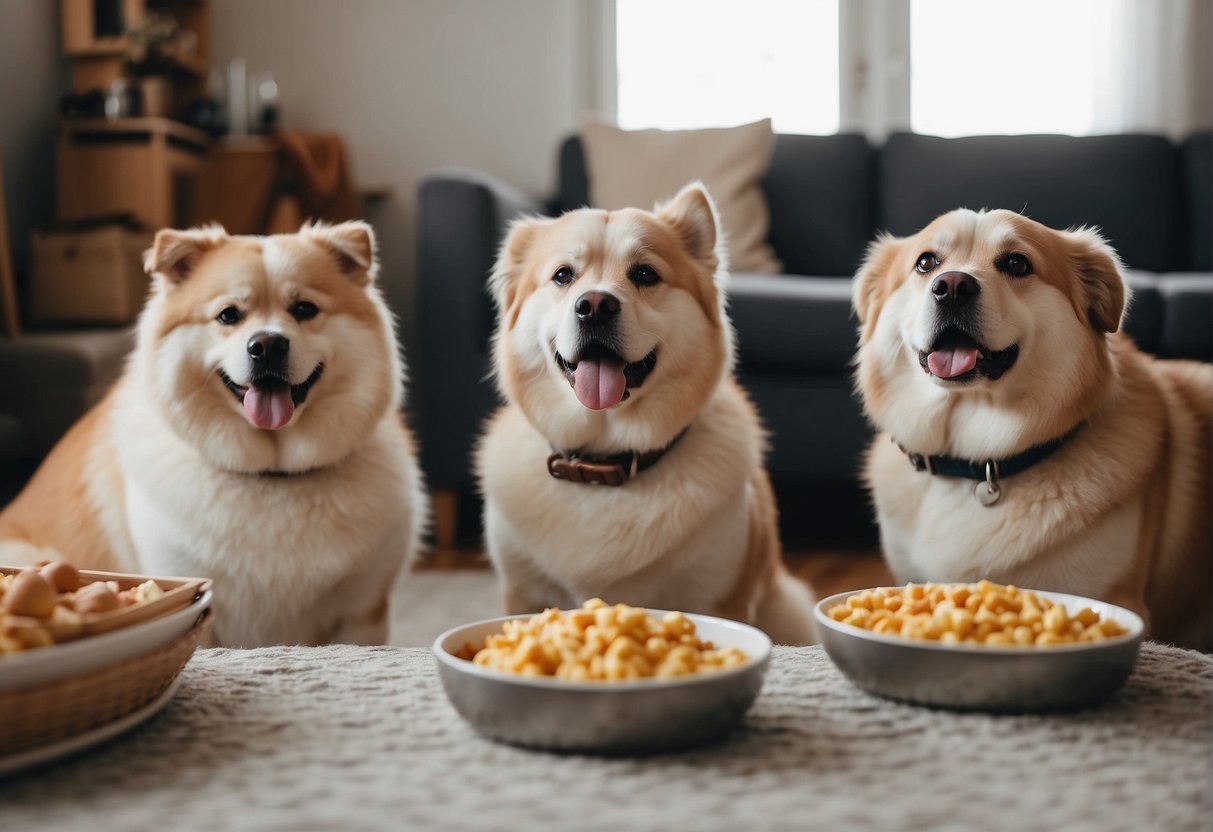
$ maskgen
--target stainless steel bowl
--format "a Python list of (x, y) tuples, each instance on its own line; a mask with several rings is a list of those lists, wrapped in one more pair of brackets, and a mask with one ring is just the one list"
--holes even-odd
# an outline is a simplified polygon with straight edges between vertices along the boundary
[(1038, 595), (1064, 605), (1070, 615), (1086, 606), (1126, 628), (1127, 634), (1101, 641), (1042, 647), (949, 644), (878, 634), (828, 618), (829, 609), (864, 590), (833, 595), (818, 602), (814, 611), (821, 643), (837, 667), (856, 685), (876, 695), (920, 704), (967, 710), (1016, 711), (1063, 710), (1095, 704), (1110, 697), (1121, 687), (1133, 669), (1144, 630), (1143, 619), (1125, 608), (1080, 596), (1033, 590)]
[[(706, 674), (670, 679), (644, 679), (621, 682), (575, 682), (557, 679), (526, 677), (481, 667), (454, 655), (467, 644), (482, 646), (487, 635), (501, 632), (504, 621), (529, 615), (495, 618), (454, 628), (440, 635), (432, 645), (443, 687), (458, 713), (483, 735), (512, 744), (552, 750), (621, 754), (660, 751), (699, 745), (724, 736), (739, 723), (761, 689), (771, 651), (771, 640), (757, 628), (725, 619), (689, 614), (701, 639), (712, 641), (718, 647), (739, 647), (751, 660), (738, 667)], [(649, 610), (658, 617), (665, 611)]]

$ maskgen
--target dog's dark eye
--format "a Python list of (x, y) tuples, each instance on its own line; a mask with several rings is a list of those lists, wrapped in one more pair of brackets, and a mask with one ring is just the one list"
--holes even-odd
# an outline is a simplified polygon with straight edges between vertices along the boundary
[(314, 303), (304, 300), (300, 300), (292, 304), (288, 311), (296, 320), (303, 321), (309, 320), (315, 317), (319, 311), (318, 307)]
[(240, 310), (233, 306), (229, 306), (220, 311), (216, 320), (225, 325), (234, 325), (240, 321), (242, 317)]
[(926, 274), (932, 271), (938, 266), (940, 262), (935, 254), (931, 252), (924, 252), (918, 259), (915, 268), (919, 273)]
[(629, 279), (635, 284), (639, 286), (651, 286), (659, 282), (661, 278), (654, 268), (645, 264), (641, 264), (632, 268), (628, 275)]
[(1007, 274), (1014, 277), (1022, 277), (1027, 276), (1033, 273), (1033, 268), (1031, 262), (1022, 254), (1014, 253), (1005, 256), (996, 262), (997, 268)]
[(555, 273), (552, 278), (553, 282), (560, 286), (568, 286), (574, 279), (574, 274), (571, 268), (567, 267), (560, 267)]

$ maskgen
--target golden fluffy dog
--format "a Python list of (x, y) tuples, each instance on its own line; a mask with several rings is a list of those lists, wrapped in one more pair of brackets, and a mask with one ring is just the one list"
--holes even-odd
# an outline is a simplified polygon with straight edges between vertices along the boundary
[(155, 286), (138, 323), (137, 344), (123, 376), (106, 398), (67, 433), (16, 500), (0, 516), (0, 562), (12, 564), (59, 556), (87, 568), (214, 578), (217, 613), (212, 636), (223, 645), (338, 642), (383, 643), (387, 634), (387, 595), (395, 575), (416, 551), (427, 508), (410, 438), (399, 416), (404, 376), (391, 317), (376, 285), (375, 243), (370, 226), (356, 222), (305, 228), (295, 235), (231, 237), (218, 228), (159, 232), (145, 262)]
[(812, 640), (809, 593), (782, 567), (773, 494), (763, 464), (765, 439), (755, 409), (733, 379), (733, 341), (724, 303), (725, 255), (715, 208), (703, 186), (691, 185), (657, 210), (576, 210), (556, 219), (526, 219), (513, 224), (490, 281), (499, 311), (494, 353), (497, 381), (508, 403), (491, 419), (479, 450), (478, 467), (484, 494), (488, 551), (502, 582), (507, 609), (512, 613), (577, 605), (596, 595), (612, 602), (714, 614), (756, 623), (780, 642), (801, 643)]
[(1096, 597), (1133, 609), (1147, 620), (1152, 637), (1190, 646), (1210, 648), (1210, 595), (1213, 584), (1210, 520), (1210, 420), (1213, 409), (1213, 366), (1196, 362), (1160, 361), (1142, 353), (1119, 331), (1127, 292), (1115, 252), (1092, 230), (1056, 231), (1009, 211), (946, 213), (913, 237), (878, 239), (854, 282), (854, 304), (861, 326), (857, 381), (868, 414), (880, 431), (868, 454), (865, 475), (874, 498), (886, 558), (899, 580), (972, 580), (985, 577), (1004, 583)]

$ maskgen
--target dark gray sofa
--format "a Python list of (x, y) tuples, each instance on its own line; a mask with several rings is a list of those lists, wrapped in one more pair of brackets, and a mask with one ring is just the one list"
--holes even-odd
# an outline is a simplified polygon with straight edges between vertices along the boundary
[[(771, 210), (770, 242), (786, 266), (787, 276), (736, 276), (730, 287), (730, 310), (738, 333), (740, 377), (756, 401), (773, 436), (769, 464), (792, 543), (850, 540), (869, 544), (875, 537), (857, 478), (860, 454), (871, 434), (852, 390), (850, 363), (857, 336), (850, 308), (850, 278), (878, 230), (910, 234), (943, 212), (957, 207), (1014, 209), (1053, 227), (1098, 225), (1124, 258), (1135, 296), (1125, 327), (1143, 349), (1165, 357), (1213, 359), (1213, 134), (1202, 133), (1180, 143), (1145, 135), (1073, 137), (1051, 135), (949, 139), (898, 133), (876, 148), (860, 135), (778, 136), (771, 168), (763, 184)], [(494, 314), (484, 286), (506, 223), (524, 212), (552, 214), (588, 204), (588, 181), (580, 141), (573, 136), (559, 148), (559, 192), (544, 202), (478, 172), (440, 170), (423, 179), (419, 196), (418, 349), (411, 359), (423, 467), (433, 488), (470, 494), (474, 484), (469, 459), (482, 421), (498, 401), (488, 373), (488, 344)]]

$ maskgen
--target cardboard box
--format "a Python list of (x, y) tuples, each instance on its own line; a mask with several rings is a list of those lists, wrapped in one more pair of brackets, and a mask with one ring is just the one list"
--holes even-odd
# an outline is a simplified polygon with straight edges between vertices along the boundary
[(34, 321), (44, 323), (130, 323), (136, 319), (144, 304), (150, 287), (150, 278), (143, 270), (142, 253), (152, 245), (154, 234), (114, 225), (83, 231), (38, 231), (33, 234), (29, 313)]

